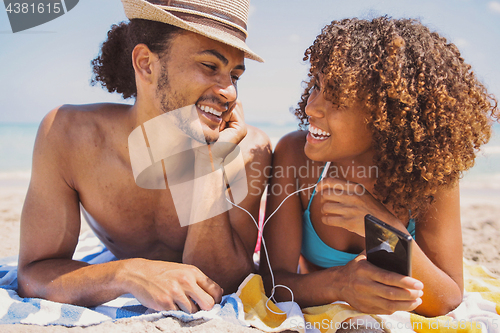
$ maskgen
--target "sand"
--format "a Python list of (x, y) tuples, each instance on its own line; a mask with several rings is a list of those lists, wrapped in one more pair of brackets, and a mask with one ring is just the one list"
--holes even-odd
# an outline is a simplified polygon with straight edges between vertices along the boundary
[[(500, 189), (481, 189), (475, 188), (466, 183), (467, 186), (463, 186), (461, 192), (461, 210), (464, 257), (474, 263), (483, 265), (496, 275), (500, 277)], [(495, 183), (491, 185), (498, 186), (499, 184)]]
[[(262, 332), (258, 329), (244, 327), (221, 320), (209, 320), (211, 321), (198, 320), (187, 323), (181, 321), (174, 318), (163, 318), (152, 322), (129, 319), (122, 319), (115, 322), (106, 322), (96, 326), (67, 328), (62, 326), (47, 326), (45, 327), (33, 325), (0, 325), (0, 332), (5, 333), (55, 333), (130, 333), (136, 333), (141, 332), (153, 333), (157, 332), (168, 333), (180, 332), (181, 333), (201, 332), (212, 333), (226, 332), (237, 333), (243, 333)], [(28, 179), (0, 179), (0, 258), (12, 256), (17, 256), (19, 251), (20, 219), (23, 205), (26, 194), (28, 183)], [(86, 222), (82, 223), (81, 233), (90, 229)]]
[(102, 324), (93, 326), (68, 328), (60, 326), (53, 326), (43, 327), (31, 325), (4, 325), (0, 327), (1, 333), (33, 333), (37, 332), (64, 333), (137, 333), (141, 332), (154, 333), (158, 332), (167, 333), (177, 333), (175, 332), (188, 333), (194, 332), (221, 333), (225, 332), (232, 333), (254, 333), (262, 331), (251, 328), (247, 328), (220, 320), (212, 320), (208, 321), (200, 320), (184, 323), (174, 318), (163, 318), (153, 322), (141, 321), (130, 319), (124, 319), (113, 322), (106, 322)]
[[(466, 182), (461, 191), (461, 207), (464, 257), (474, 263), (483, 265), (492, 272), (500, 276), (500, 213), (500, 189), (490, 189), (478, 188)], [(256, 329), (242, 327), (219, 320), (205, 321), (201, 320), (185, 323), (173, 318), (164, 318), (153, 322), (141, 321), (126, 319), (83, 328), (79, 327), (71, 328), (56, 326), (43, 327), (26, 325), (4, 325), (0, 327), (0, 332), (64, 332), (69, 333), (84, 332), (101, 333), (118, 332), (122, 333), (135, 332), (260, 332)], [(0, 257), (14, 256), (18, 254), (19, 248), (19, 234), (20, 218), (27, 187), (28, 181), (24, 179), (13, 181), (0, 180)], [(82, 232), (90, 229), (85, 222), (82, 226)]]

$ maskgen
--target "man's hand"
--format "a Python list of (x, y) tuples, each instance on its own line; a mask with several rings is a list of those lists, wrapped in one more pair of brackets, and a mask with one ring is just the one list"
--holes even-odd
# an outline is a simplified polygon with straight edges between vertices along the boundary
[(346, 302), (359, 311), (370, 314), (391, 314), (397, 311), (411, 311), (418, 307), (422, 302), (423, 288), (423, 284), (419, 281), (413, 278), (384, 270), (373, 265), (367, 261), (365, 255), (361, 254), (345, 266), (341, 267), (343, 281), (339, 281), (342, 286), (339, 292), (342, 300)]
[(158, 311), (169, 310), (182, 310), (189, 313), (193, 313), (199, 310), (210, 310), (215, 304), (220, 302), (222, 297), (223, 291), (218, 285), (199, 270), (195, 266), (183, 264), (159, 261), (154, 261), (143, 259), (132, 259), (127, 261), (123, 277), (130, 285), (130, 289), (132, 294), (138, 299), (140, 303), (147, 307)]
[(220, 168), (224, 162), (224, 159), (233, 152), (236, 147), (247, 134), (247, 128), (244, 122), (243, 111), (241, 103), (238, 99), (232, 106), (230, 110), (224, 113), (222, 122), (219, 128), (220, 134), (219, 138), (216, 142), (212, 143), (205, 147), (200, 147), (195, 149), (195, 153), (197, 161), (198, 174), (206, 174)]
[(242, 105), (240, 100), (236, 100), (229, 111), (224, 113), (222, 118), (222, 122), (219, 128), (220, 132), (220, 136), (217, 142), (227, 142), (232, 143), (236, 145), (240, 143), (242, 139), (246, 136), (247, 132), (247, 128), (244, 120), (243, 109)]
[(197, 156), (198, 161), (205, 162), (212, 170), (220, 167), (226, 157), (231, 153), (247, 134), (247, 127), (244, 121), (243, 110), (241, 102), (237, 100), (232, 105), (228, 111), (224, 112), (221, 123), (219, 127), (219, 137), (217, 141), (210, 144), (206, 147), (198, 147), (198, 143), (194, 141), (192, 143), (197, 147), (194, 151)]

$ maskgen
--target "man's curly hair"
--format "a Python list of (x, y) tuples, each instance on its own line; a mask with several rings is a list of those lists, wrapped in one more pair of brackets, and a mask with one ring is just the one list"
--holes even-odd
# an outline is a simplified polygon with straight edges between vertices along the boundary
[(310, 93), (320, 72), (323, 76), (323, 90), (326, 99), (339, 106), (348, 106), (357, 100), (363, 102), (369, 110), (368, 122), (373, 135), (374, 161), (379, 170), (374, 196), (385, 204), (391, 204), (399, 215), (411, 210), (413, 217), (427, 207), (439, 187), (456, 184), (462, 173), (472, 167), (479, 147), (490, 139), (492, 121), (498, 121), (499, 113), (496, 100), (477, 79), (470, 66), (465, 62), (456, 46), (421, 24), (418, 20), (382, 17), (371, 20), (349, 19), (333, 22), (325, 27), (312, 45), (305, 52), (304, 61), (310, 60), (310, 69), (305, 89), (295, 113), (304, 129), (309, 123), (305, 110)]
[(146, 45), (152, 52), (156, 53), (161, 57), (168, 55), (168, 51), (169, 43), (173, 37), (181, 33), (183, 30), (177, 27), (167, 24), (154, 21), (139, 19), (133, 19), (127, 23), (123, 22), (117, 25), (113, 25), (107, 35), (107, 39), (101, 46), (101, 51), (97, 58), (93, 59), (91, 63), (93, 70), (93, 77), (91, 81), (91, 85), (95, 85), (99, 83), (110, 92), (116, 92), (122, 95), (124, 99), (133, 97), (137, 97), (137, 89), (135, 79), (135, 74), (131, 58), (134, 47), (138, 44), (142, 43)]

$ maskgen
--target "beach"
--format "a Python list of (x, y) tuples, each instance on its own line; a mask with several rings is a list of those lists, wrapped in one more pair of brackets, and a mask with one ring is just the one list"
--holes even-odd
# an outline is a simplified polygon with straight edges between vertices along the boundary
[[(500, 140), (496, 139), (485, 148), (486, 156), (480, 156), (472, 172), (468, 173), (460, 183), (461, 193), (461, 210), (464, 257), (472, 263), (482, 265), (495, 274), (500, 276), (500, 212), (500, 173), (499, 169), (500, 161)], [(25, 325), (4, 325), (0, 327), (1, 332), (65, 332), (69, 333), (78, 332), (100, 332), (104, 333), (125, 332), (256, 332), (260, 330), (240, 326), (219, 320), (205, 321), (199, 320), (189, 323), (185, 323), (173, 318), (164, 318), (152, 322), (129, 319), (122, 319), (115, 322), (107, 322), (96, 326), (69, 328), (58, 326), (51, 326), (45, 327)], [(23, 161), (5, 165), (5, 160), (3, 167), (9, 169), (5, 172), (0, 169), (0, 258), (18, 255), (19, 248), (20, 220), (24, 201), (29, 184), (30, 175), (29, 166), (30, 158), (20, 158)], [(269, 131), (274, 147), (282, 132), (290, 130), (284, 127), (278, 132)], [(34, 138), (34, 131), (25, 141), (24, 149), (28, 150), (25, 154), (30, 154)], [(91, 230), (82, 218), (81, 233)], [(19, 168), (25, 171), (11, 171)]]
[[(376, 80), (368, 82), (371, 90), (382, 92), (375, 97), (388, 105), (395, 104), (406, 110), (413, 104), (407, 97), (412, 95), (416, 81), (409, 84), (410, 94), (403, 89), (404, 79), (418, 73), (418, 90), (430, 88), (424, 95), (418, 94), (418, 104), (426, 99), (429, 103), (417, 112), (405, 112), (417, 141), (421, 128), (468, 118), (463, 111), (484, 103), (470, 87), (472, 71), (481, 83), (479, 89), (500, 98), (500, 66), (496, 56), (500, 51), (500, 0), (476, 1), (327, 1), (208, 1), (192, 0), (170, 1), (148, 1), (155, 5), (164, 4), (157, 11), (161, 19), (149, 15), (153, 7), (140, 0), (105, 1), (93, 0), (57, 1), (4, 1), (6, 10), (0, 22), (2, 73), (0, 87), (0, 257), (15, 267), (20, 248), (20, 225), (23, 207), (31, 178), (32, 156), (37, 130), (43, 118), (56, 126), (47, 126), (47, 137), (57, 137), (59, 127), (71, 134), (72, 148), (98, 132), (100, 141), (116, 149), (115, 133), (126, 129), (117, 122), (110, 123), (111, 131), (100, 131), (104, 123), (88, 121), (77, 115), (71, 122), (80, 122), (85, 131), (73, 132), (73, 126), (63, 127), (66, 116), (46, 117), (47, 112), (65, 104), (70, 116), (73, 108), (91, 110), (90, 103), (114, 103), (136, 105), (129, 114), (126, 126), (145, 120), (161, 105), (163, 112), (185, 104), (216, 103), (220, 93), (221, 103), (230, 101), (226, 91), (219, 90), (226, 81), (243, 106), (245, 123), (263, 130), (270, 137), (274, 148), (281, 137), (297, 129), (297, 105), (311, 102), (308, 109), (312, 125), (322, 125), (315, 122), (311, 95), (314, 91), (329, 91), (329, 84), (350, 76), (349, 68), (361, 68), (361, 78), (365, 79), (370, 71), (381, 75), (388, 85), (376, 86)], [(474, 167), (460, 179), (460, 203), (464, 260), (473, 265), (481, 265), (499, 279), (490, 279), (500, 288), (500, 121), (497, 117), (490, 142), (481, 148)], [(183, 322), (178, 318), (166, 317), (157, 320), (126, 318), (85, 327), (21, 325), (0, 325), (0, 333), (112, 333), (207, 332), (257, 333), (261, 330), (221, 320)], [(380, 35), (359, 31), (364, 39), (348, 38), (347, 19), (371, 20), (380, 17), (385, 20), (409, 19), (421, 23), (448, 45), (449, 51), (440, 54), (439, 43), (429, 44), (423, 29), (409, 38), (398, 29), (407, 23), (393, 23), (385, 28), (376, 19), (371, 25)], [(0, 319), (13, 318), (18, 321), (36, 318), (51, 323), (74, 311), (42, 311), (46, 303), (35, 299), (22, 304), (14, 291), (10, 296), (16, 302), (11, 304), (0, 301)], [(141, 23), (124, 26), (132, 17), (163, 21), (200, 34), (195, 43), (177, 44), (178, 33), (162, 41), (158, 33), (150, 40)], [(131, 68), (130, 51), (127, 62), (123, 54), (137, 43), (144, 43), (154, 55), (150, 74), (161, 73), (152, 80), (141, 81), (140, 68)], [(343, 131), (339, 117), (344, 109), (358, 110), (358, 106), (346, 108), (336, 104), (328, 111), (333, 100), (325, 93), (322, 107), (328, 123), (340, 136), (353, 131)], [(118, 310), (112, 304), (109, 313), (120, 318), (129, 316), (128, 306), (136, 306), (133, 300)], [(449, 78), (470, 64), (470, 74), (464, 75), (467, 81), (456, 84)], [(207, 36), (219, 45), (197, 54), (191, 52), (202, 45)], [(114, 168), (113, 152), (102, 150), (103, 162)], [(120, 192), (115, 208), (128, 210), (126, 196)], [(210, 32), (221, 29), (235, 38), (236, 44)], [(92, 230), (82, 216), (80, 235), (92, 234)], [(481, 120), (460, 123), (469, 131), (483, 124)], [(350, 46), (355, 46), (340, 66), (333, 65)], [(112, 119), (121, 107), (108, 106), (112, 113), (102, 113), (103, 118)], [(338, 333), (375, 333), (381, 330), (338, 330)], [(378, 60), (371, 65), (362, 58), (365, 50)], [(34, 303), (38, 312), (23, 311), (25, 303)], [(0, 271), (0, 280), (6, 281), (16, 275)], [(22, 22), (36, 25), (21, 31), (15, 26)], [(150, 141), (146, 139), (150, 159), (156, 160)], [(82, 188), (102, 185), (89, 178)], [(79, 155), (88, 165), (84, 172), (92, 170), (92, 160)], [(363, 85), (348, 79), (352, 92)], [(264, 63), (252, 60), (253, 51), (264, 59)], [(456, 55), (459, 61), (446, 61), (448, 53)], [(500, 296), (496, 295), (496, 311), (500, 315)], [(461, 130), (453, 128), (448, 134), (455, 138)], [(461, 103), (461, 95), (468, 95), (471, 103)], [(422, 118), (416, 113), (430, 110), (431, 114)], [(168, 132), (164, 140), (176, 148)], [(353, 29), (368, 29), (361, 21)], [(187, 20), (191, 28), (174, 22)], [(340, 96), (343, 89), (334, 89), (333, 95)], [(461, 109), (460, 114), (451, 112), (458, 104)], [(299, 290), (306, 291), (311, 285), (302, 284)], [(127, 149), (128, 143), (122, 142), (118, 149)], [(202, 211), (191, 200), (194, 212)], [(63, 160), (64, 164), (76, 165), (75, 161)], [(486, 291), (483, 284), (478, 284), (481, 294)], [(335, 45), (328, 56), (328, 43)], [(41, 232), (33, 242), (42, 242)], [(43, 175), (59, 171), (49, 168)], [(61, 202), (50, 202), (49, 210)], [(244, 50), (245, 62), (238, 60)], [(126, 234), (127, 226), (116, 233)], [(200, 8), (206, 12), (200, 16), (196, 14)], [(459, 248), (445, 252), (457, 254)], [(287, 226), (278, 232), (287, 234)], [(415, 59), (416, 66), (406, 66)], [(96, 246), (82, 247), (94, 251)], [(132, 236), (136, 240), (141, 237), (139, 233)], [(337, 27), (327, 28), (333, 21)], [(320, 291), (328, 294), (328, 286)], [(467, 306), (465, 312), (475, 314)], [(232, 67), (229, 79), (226, 70)], [(49, 184), (43, 191), (52, 191)], [(440, 105), (454, 105), (443, 109)], [(210, 190), (203, 195), (210, 198)], [(387, 140), (398, 140), (394, 135)]]
[[(473, 263), (483, 265), (492, 272), (500, 276), (500, 223), (500, 190), (492, 186), (488, 188), (478, 188), (477, 181), (464, 181), (461, 187), (461, 211), (464, 257)], [(98, 333), (121, 332), (223, 332), (260, 332), (256, 329), (243, 327), (220, 320), (204, 321), (197, 321), (185, 323), (173, 318), (164, 318), (153, 322), (139, 321), (132, 319), (125, 319), (114, 322), (109, 322), (85, 328), (69, 328), (58, 326), (51, 326), (45, 327), (25, 325), (5, 325), (1, 328), (1, 332), (65, 332), (69, 333), (80, 332), (94, 332)], [(29, 174), (12, 174), (12, 179), (0, 179), (0, 243), (0, 257), (17, 256), (19, 249), (20, 218), (29, 180)], [(83, 221), (81, 231), (82, 233), (90, 230), (87, 224)]]
[[(129, 319), (122, 319), (115, 322), (106, 322), (96, 326), (67, 328), (60, 326), (12, 325), (0, 325), (0, 333), (33, 333), (37, 332), (64, 333), (76, 333), (80, 332), (95, 333), (115, 333), (160, 332), (166, 333), (173, 332), (199, 332), (218, 333), (222, 332), (243, 333), (260, 332), (260, 330), (244, 327), (221, 320), (213, 320), (209, 321), (199, 320), (185, 323), (174, 318), (163, 318), (152, 322)], [(0, 177), (0, 258), (17, 256), (19, 251), (20, 221), (23, 205), (29, 183), (29, 173), (24, 172), (1, 174)], [(91, 230), (82, 218), (81, 234)]]
[[(500, 220), (500, 189), (482, 189), (474, 188), (474, 184), (464, 182), (461, 191), (461, 211), (464, 257), (472, 262), (483, 265), (492, 272), (500, 276)], [(16, 256), (19, 250), (20, 218), (29, 180), (21, 175), (19, 179), (0, 180), (0, 231), (0, 257)], [(81, 233), (90, 230), (86, 222), (82, 220)]]

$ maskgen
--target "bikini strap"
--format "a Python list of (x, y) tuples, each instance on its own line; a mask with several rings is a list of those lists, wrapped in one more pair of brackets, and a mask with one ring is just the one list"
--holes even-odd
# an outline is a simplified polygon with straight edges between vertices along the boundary
[[(306, 211), (309, 211), (310, 209), (311, 204), (315, 194), (316, 194), (316, 187), (315, 187), (309, 201)], [(321, 172), (319, 177), (316, 183), (317, 185), (321, 179), (321, 174), (323, 173), (323, 169), (322, 172)], [(326, 167), (326, 163), (328, 163), (327, 161), (324, 166), (324, 168)]]

